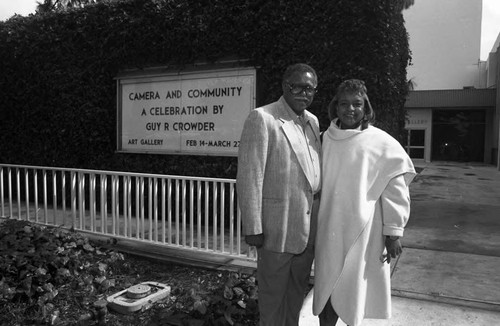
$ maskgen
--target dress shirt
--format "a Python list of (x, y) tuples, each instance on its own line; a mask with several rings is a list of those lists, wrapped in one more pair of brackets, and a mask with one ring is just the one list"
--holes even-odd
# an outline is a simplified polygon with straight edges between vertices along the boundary
[(313, 181), (312, 186), (313, 193), (315, 194), (319, 192), (321, 188), (321, 169), (320, 162), (321, 144), (320, 140), (316, 138), (309, 120), (304, 114), (299, 116), (287, 105), (285, 105), (289, 114), (294, 122), (296, 128), (295, 129), (298, 134), (302, 144), (307, 151), (308, 155), (307, 165), (305, 168), (305, 172), (308, 179)]

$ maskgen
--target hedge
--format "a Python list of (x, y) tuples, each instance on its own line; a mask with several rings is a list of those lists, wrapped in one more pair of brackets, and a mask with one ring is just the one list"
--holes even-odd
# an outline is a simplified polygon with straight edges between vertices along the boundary
[(27, 17), (15, 16), (0, 25), (0, 162), (4, 163), (201, 176), (235, 178), (237, 166), (235, 157), (116, 153), (116, 76), (123, 70), (165, 67), (179, 71), (196, 62), (214, 63), (225, 58), (236, 58), (258, 68), (257, 106), (274, 101), (281, 95), (281, 78), (284, 68), (291, 63), (304, 62), (315, 67), (319, 78), (319, 91), (310, 110), (319, 117), (322, 130), (328, 127), (326, 106), (333, 96), (334, 88), (345, 78), (364, 79), (378, 119), (378, 126), (400, 139), (404, 132), (405, 115), (403, 107), (407, 93), (406, 68), (411, 59), (408, 46), (408, 39), (400, 6), (393, 0), (265, 1), (235, 0), (231, 1), (215, 0), (184, 1), (180, 0), (131, 0), (101, 3), (60, 12), (38, 13)]

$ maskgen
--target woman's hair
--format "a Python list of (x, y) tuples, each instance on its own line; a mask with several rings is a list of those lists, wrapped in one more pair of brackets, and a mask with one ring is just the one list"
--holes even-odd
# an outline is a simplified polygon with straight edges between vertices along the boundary
[(367, 94), (367, 88), (362, 80), (354, 79), (344, 80), (337, 88), (336, 94), (328, 106), (328, 112), (330, 121), (338, 117), (337, 114), (337, 108), (339, 99), (342, 95), (347, 94), (353, 94), (360, 95), (364, 100), (364, 116), (361, 123), (362, 129), (366, 129), (369, 124), (373, 124), (375, 120), (375, 113), (372, 107)]

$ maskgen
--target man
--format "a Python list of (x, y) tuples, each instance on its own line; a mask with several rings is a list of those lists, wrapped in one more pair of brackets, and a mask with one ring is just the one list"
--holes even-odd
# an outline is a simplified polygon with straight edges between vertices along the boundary
[(297, 326), (314, 256), (314, 242), (316, 230), (316, 217), (319, 204), (320, 178), (320, 143), (318, 118), (306, 110), (312, 103), (317, 85), (317, 76), (313, 68), (305, 64), (296, 64), (287, 68), (283, 76), (282, 85), (283, 94), (278, 101), (252, 111), (245, 122), (241, 138), (238, 161), (237, 183), (238, 199), (242, 215), (243, 227), (246, 242), (258, 249), (257, 276), (259, 293), (260, 326)]

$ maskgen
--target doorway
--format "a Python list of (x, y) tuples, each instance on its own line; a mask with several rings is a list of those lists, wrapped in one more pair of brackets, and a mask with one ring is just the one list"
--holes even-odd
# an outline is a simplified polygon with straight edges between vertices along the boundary
[(486, 114), (485, 110), (433, 110), (432, 135), (432, 161), (439, 161), (482, 162), (484, 162), (485, 123), (485, 118)]

